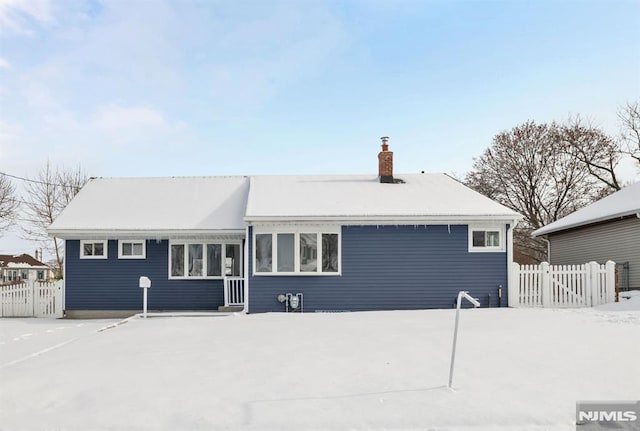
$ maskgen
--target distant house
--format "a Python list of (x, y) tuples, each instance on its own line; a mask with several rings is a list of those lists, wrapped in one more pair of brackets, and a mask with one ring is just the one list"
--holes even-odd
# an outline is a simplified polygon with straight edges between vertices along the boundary
[(596, 202), (533, 232), (533, 236), (540, 236), (549, 240), (549, 259), (551, 264), (580, 264), (590, 261), (604, 263), (608, 260), (612, 260), (618, 264), (620, 277), (619, 284), (622, 288), (640, 289), (640, 182), (628, 186)]
[(19, 255), (0, 255), (0, 279), (1, 283), (18, 282), (29, 279), (38, 280), (47, 280), (52, 278), (53, 272), (49, 266), (33, 257), (27, 254), (21, 254)]
[(140, 309), (143, 297), (137, 279), (146, 275), (152, 280), (148, 308), (156, 310), (213, 310), (228, 306), (240, 306), (250, 313), (288, 310), (323, 311), (390, 310), (452, 307), (459, 290), (467, 290), (479, 298), (484, 306), (507, 306), (508, 265), (512, 260), (512, 229), (522, 216), (470, 189), (445, 174), (393, 174), (393, 157), (385, 138), (378, 159), (378, 175), (339, 175), (135, 178), (92, 179), (48, 229), (50, 235), (65, 239), (66, 310), (68, 315), (128, 314)]

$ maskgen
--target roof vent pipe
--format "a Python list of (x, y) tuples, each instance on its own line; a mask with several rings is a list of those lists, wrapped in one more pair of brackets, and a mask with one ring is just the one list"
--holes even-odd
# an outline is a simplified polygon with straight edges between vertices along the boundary
[(381, 137), (382, 145), (382, 151), (378, 154), (379, 166), (379, 177), (381, 183), (394, 183), (393, 174), (393, 152), (388, 150), (389, 147), (388, 142), (390, 137)]

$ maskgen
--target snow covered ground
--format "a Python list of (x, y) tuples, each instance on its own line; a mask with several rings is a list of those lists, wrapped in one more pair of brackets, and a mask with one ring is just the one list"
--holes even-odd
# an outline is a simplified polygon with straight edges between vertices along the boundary
[(0, 430), (99, 430), (104, 429), (179, 430), (253, 429), (258, 430), (398, 429), (443, 430), (574, 430), (576, 400), (631, 400), (640, 398), (640, 295), (604, 309), (555, 310), (531, 309), (462, 309), (453, 390), (446, 389), (455, 310), (372, 312), (333, 314), (271, 314), (135, 319), (106, 331), (96, 332), (113, 321), (0, 319)]

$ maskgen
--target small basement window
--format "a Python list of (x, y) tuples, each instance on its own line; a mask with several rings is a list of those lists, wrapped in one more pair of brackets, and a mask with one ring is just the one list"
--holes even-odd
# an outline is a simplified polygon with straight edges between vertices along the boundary
[(105, 259), (108, 257), (107, 252), (107, 246), (108, 242), (105, 240), (98, 241), (92, 240), (80, 240), (80, 259)]
[(123, 240), (119, 240), (118, 243), (118, 259), (146, 259), (146, 240), (135, 241)]
[(504, 228), (489, 228), (469, 227), (469, 252), (490, 252), (503, 251), (505, 250), (504, 241)]

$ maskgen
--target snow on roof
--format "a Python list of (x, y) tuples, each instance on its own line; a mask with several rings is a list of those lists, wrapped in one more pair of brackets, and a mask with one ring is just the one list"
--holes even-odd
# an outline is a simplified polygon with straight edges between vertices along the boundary
[(635, 214), (640, 213), (640, 182), (638, 182), (627, 186), (616, 192), (568, 215), (533, 232), (532, 236), (538, 236), (595, 223)]
[(21, 254), (19, 255), (0, 255), (0, 267), (46, 267), (47, 265), (40, 261), (27, 254)]
[(75, 236), (78, 232), (97, 233), (126, 232), (130, 233), (244, 230), (246, 220), (329, 220), (349, 219), (376, 220), (401, 219), (422, 220), (426, 218), (458, 219), (463, 218), (498, 218), (508, 220), (521, 218), (517, 213), (468, 188), (445, 174), (411, 174), (398, 176), (405, 182), (400, 184), (381, 184), (376, 176), (368, 175), (279, 176), (229, 177), (106, 178), (93, 179), (86, 185), (48, 229), (50, 234), (64, 238)]
[(63, 237), (68, 231), (161, 231), (204, 230), (245, 230), (243, 219), (248, 189), (248, 181), (246, 177), (175, 177), (153, 178), (105, 178), (93, 179), (87, 183), (49, 228), (49, 234)]
[(295, 176), (252, 176), (246, 214), (246, 220), (309, 219), (337, 219), (341, 218), (360, 219), (397, 219), (447, 217), (479, 217), (512, 219), (521, 219), (520, 215), (508, 208), (476, 192), (445, 174), (408, 174), (395, 176), (405, 181), (400, 184), (382, 184), (377, 177), (371, 175)]

